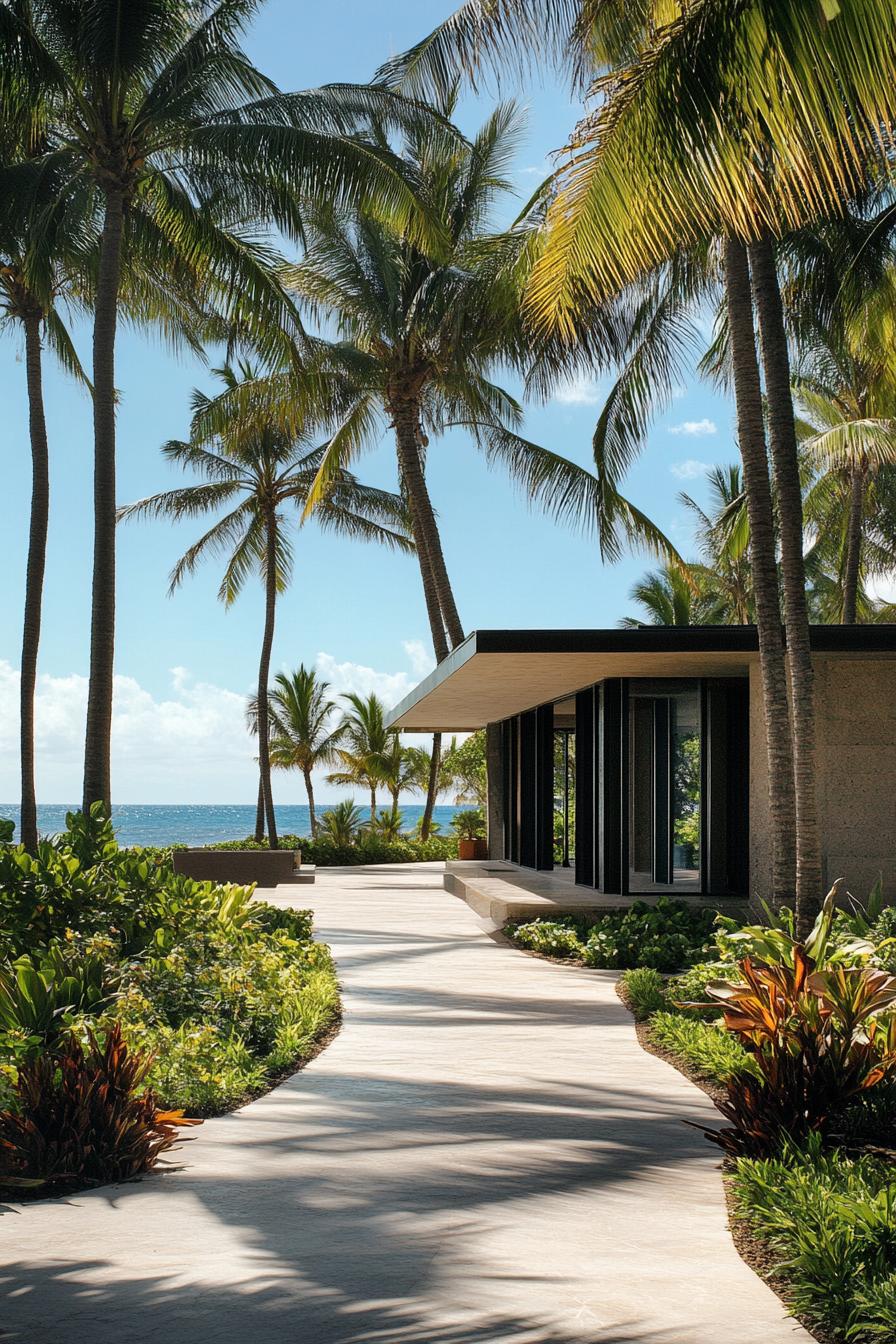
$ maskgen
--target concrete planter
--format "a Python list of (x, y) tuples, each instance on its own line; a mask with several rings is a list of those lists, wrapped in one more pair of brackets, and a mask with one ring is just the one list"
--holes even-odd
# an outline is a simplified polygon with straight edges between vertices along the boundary
[(254, 883), (262, 887), (271, 887), (296, 880), (301, 861), (300, 852), (292, 850), (225, 850), (195, 849), (174, 852), (172, 858), (175, 871), (196, 880), (243, 885)]

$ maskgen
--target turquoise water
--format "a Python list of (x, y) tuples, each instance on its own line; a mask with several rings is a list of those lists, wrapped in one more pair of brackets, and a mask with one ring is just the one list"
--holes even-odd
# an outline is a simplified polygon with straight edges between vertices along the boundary
[[(194, 846), (212, 844), (226, 840), (244, 838), (254, 833), (256, 805), (112, 805), (113, 821), (119, 843), (125, 846), (139, 845), (156, 846), (178, 843)], [(278, 828), (281, 834), (311, 835), (307, 804), (276, 807)], [(65, 827), (65, 813), (75, 808), (76, 804), (46, 804), (38, 807), (38, 826), (41, 834), (55, 834)], [(434, 809), (434, 817), (443, 832), (449, 832), (451, 818), (459, 808), (442, 804)], [(422, 803), (401, 807), (404, 828), (412, 830), (423, 811)], [(0, 803), (0, 817), (12, 818), (18, 825), (19, 805)], [(318, 815), (327, 808), (325, 804), (317, 807)], [(362, 807), (365, 817), (368, 810)]]

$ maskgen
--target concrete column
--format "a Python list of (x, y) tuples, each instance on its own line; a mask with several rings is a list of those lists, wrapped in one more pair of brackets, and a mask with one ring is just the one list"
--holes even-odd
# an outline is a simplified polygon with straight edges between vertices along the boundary
[(505, 772), (503, 754), (503, 733), (501, 723), (489, 723), (486, 728), (487, 809), (488, 854), (490, 859), (503, 860), (505, 853)]

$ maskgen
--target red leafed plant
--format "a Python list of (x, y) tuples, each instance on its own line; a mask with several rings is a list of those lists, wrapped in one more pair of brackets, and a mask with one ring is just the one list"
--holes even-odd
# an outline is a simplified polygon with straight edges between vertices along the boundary
[(177, 1141), (179, 1127), (201, 1122), (184, 1118), (183, 1111), (158, 1111), (152, 1091), (137, 1092), (151, 1067), (152, 1057), (129, 1048), (122, 1036), (121, 1024), (115, 1021), (101, 1040), (89, 1031), (86, 1051), (75, 1036), (69, 1037), (57, 1052), (43, 1054), (20, 1068), (16, 1089), (17, 1109), (0, 1112), (0, 1182), (25, 1185), (95, 1184), (130, 1179), (152, 1168), (161, 1154)]
[(733, 1077), (727, 1085), (727, 1097), (718, 1107), (733, 1127), (705, 1133), (732, 1155), (764, 1156), (777, 1149), (785, 1138), (800, 1140), (813, 1132), (826, 1133), (839, 1117), (846, 1102), (874, 1086), (896, 1069), (896, 977), (880, 969), (832, 966), (820, 971), (801, 944), (793, 947), (793, 964), (762, 965), (748, 958), (740, 964), (744, 984), (718, 982), (707, 985), (707, 992), (721, 1004), (726, 1028), (737, 1034), (752, 1056), (752, 1069)]

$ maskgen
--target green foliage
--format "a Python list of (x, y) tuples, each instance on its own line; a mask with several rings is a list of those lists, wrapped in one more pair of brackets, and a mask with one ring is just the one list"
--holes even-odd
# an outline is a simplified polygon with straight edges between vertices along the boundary
[(583, 949), (575, 930), (564, 922), (539, 919), (522, 924), (508, 924), (504, 930), (512, 940), (522, 947), (549, 956), (565, 958), (569, 957), (581, 959)]
[(686, 965), (702, 952), (711, 931), (714, 916), (713, 912), (661, 896), (653, 906), (639, 900), (623, 912), (613, 912), (598, 917), (591, 926), (584, 949), (584, 959), (589, 966), (624, 969), (644, 966), (663, 971), (672, 971)]
[(15, 1109), (0, 1112), (0, 1183), (30, 1185), (87, 1183), (129, 1179), (153, 1167), (161, 1154), (175, 1142), (182, 1117), (179, 1112), (158, 1112), (152, 1091), (140, 1091), (150, 1067), (150, 1057), (129, 1047), (123, 1038), (121, 1025), (115, 1022), (102, 1039), (89, 1030), (86, 1050), (75, 1036), (70, 1036), (57, 1054), (44, 1053), (21, 1065), (15, 1089)]
[[(434, 836), (425, 842), (408, 833), (395, 842), (385, 842), (363, 825), (353, 841), (337, 842), (324, 833), (325, 812), (317, 841), (312, 841), (304, 837), (289, 835), (280, 837), (280, 847), (301, 850), (302, 862), (322, 867), (350, 866), (383, 863), (402, 863), (457, 859), (457, 841), (456, 837)], [(250, 850), (267, 848), (266, 842), (259, 844), (251, 838), (217, 844), (214, 849), (233, 850)]]
[(775, 1152), (786, 1139), (801, 1140), (813, 1133), (830, 1133), (849, 1101), (896, 1073), (896, 979), (883, 970), (832, 965), (819, 971), (803, 946), (795, 945), (792, 964), (762, 965), (746, 959), (739, 968), (744, 983), (714, 982), (707, 987), (712, 998), (720, 1002), (726, 1026), (752, 1054), (753, 1070), (729, 1081), (727, 1098), (718, 1107), (731, 1124), (720, 1131), (707, 1131), (707, 1137), (733, 1155), (764, 1156)]
[(0, 817), (0, 844), (12, 844), (15, 833), (15, 822), (10, 819)]
[(750, 1056), (739, 1042), (716, 1024), (702, 1021), (673, 1011), (657, 1011), (650, 1017), (649, 1034), (654, 1043), (678, 1056), (703, 1078), (723, 1084), (749, 1070), (751, 1066)]
[(460, 804), (465, 803), (475, 804), (479, 809), (484, 809), (487, 799), (487, 780), (485, 730), (479, 730), (460, 743), (453, 739), (448, 750), (444, 755), (442, 769), (445, 779), (450, 781), (450, 787), (455, 791), (455, 801)]
[[(354, 800), (347, 799), (336, 804), (324, 812), (319, 823), (318, 840), (312, 843), (330, 844), (337, 847), (348, 847), (354, 844), (363, 826), (364, 820), (360, 809), (354, 804)], [(302, 845), (303, 856), (308, 856), (309, 844)], [(281, 847), (288, 847), (285, 837), (281, 842)]]
[(745, 1222), (752, 1234), (768, 1245), (787, 1284), (787, 1296), (794, 1310), (807, 1318), (811, 1324), (848, 1339), (864, 1342), (896, 1338), (896, 1179), (892, 1165), (871, 1156), (852, 1157), (840, 1152), (825, 1152), (816, 1135), (801, 1148), (789, 1143), (777, 1158), (738, 1160), (733, 1181), (736, 1216)]
[(159, 855), (117, 849), (109, 822), (98, 813), (87, 821), (75, 815), (68, 830), (51, 842), (42, 842), (36, 859), (17, 849), (1, 852), (0, 923), (9, 960), (0, 967), (0, 1094), (14, 1109), (16, 1076), (26, 1065), (63, 1049), (73, 1030), (85, 1040), (96, 1028), (111, 1032), (120, 1024), (128, 1044), (152, 1059), (147, 1080), (165, 1105), (208, 1114), (237, 1104), (305, 1054), (338, 1011), (338, 987), (328, 950), (311, 939), (311, 914), (251, 901), (252, 889), (191, 881), (175, 874)]
[[(561, 942), (569, 949), (564, 955), (580, 957), (587, 965), (597, 968), (624, 969), (650, 967), (662, 971), (670, 971), (686, 965), (703, 951), (712, 928), (713, 912), (660, 896), (654, 905), (637, 900), (626, 911), (612, 911), (601, 915), (565, 916), (556, 921), (532, 921), (525, 925), (508, 925), (507, 934), (521, 945), (540, 950), (535, 944), (542, 938)], [(548, 925), (548, 931), (540, 936), (537, 925)], [(570, 936), (562, 938), (555, 932), (560, 929)]]
[(482, 808), (473, 808), (457, 812), (451, 819), (451, 825), (458, 839), (470, 840), (483, 839), (486, 834), (486, 827), (484, 814)]
[(668, 1008), (668, 999), (666, 991), (666, 983), (661, 975), (653, 968), (642, 967), (626, 970), (620, 979), (625, 998), (636, 1018), (640, 1021), (646, 1020), (653, 1014)]

